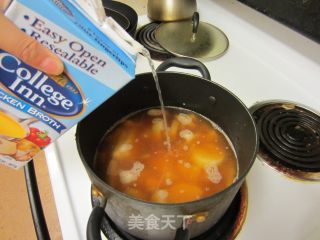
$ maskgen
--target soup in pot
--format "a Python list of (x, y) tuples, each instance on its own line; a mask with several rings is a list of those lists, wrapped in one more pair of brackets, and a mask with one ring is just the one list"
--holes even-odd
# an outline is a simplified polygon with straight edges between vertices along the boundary
[(164, 203), (178, 203), (198, 200), (213, 195), (231, 185), (237, 177), (238, 167), (235, 152), (229, 139), (217, 125), (200, 115), (185, 109), (166, 107), (165, 111), (168, 125), (168, 134), (170, 139), (171, 149), (167, 148), (168, 144), (165, 132), (164, 123), (160, 109), (148, 109), (132, 114), (119, 122), (105, 135), (97, 151), (94, 165), (95, 171), (105, 182), (114, 188), (135, 198), (146, 201)]

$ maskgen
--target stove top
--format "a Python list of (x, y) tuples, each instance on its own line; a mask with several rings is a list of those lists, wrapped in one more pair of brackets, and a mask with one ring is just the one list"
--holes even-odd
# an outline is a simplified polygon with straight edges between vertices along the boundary
[(250, 108), (257, 125), (257, 129), (260, 137), (260, 148), (258, 153), (258, 157), (277, 170), (291, 177), (303, 180), (320, 181), (320, 116), (318, 113), (292, 102), (271, 101), (255, 105)]
[(173, 57), (173, 55), (164, 49), (158, 42), (155, 37), (155, 31), (160, 24), (159, 22), (152, 22), (145, 25), (138, 29), (137, 33), (135, 35), (135, 39), (139, 42), (147, 49), (148, 49), (153, 60), (163, 61), (169, 58)]
[[(236, 1), (210, 0), (197, 1), (202, 20), (208, 22), (222, 29), (228, 37), (230, 43), (228, 51), (221, 58), (204, 62), (209, 70), (214, 81), (230, 90), (242, 100), (246, 106), (250, 107), (257, 103), (273, 100), (298, 103), (320, 113), (319, 91), (320, 87), (320, 45), (298, 33), (254, 10)], [(246, 179), (248, 190), (248, 206), (246, 218), (240, 232), (235, 239), (240, 240), (254, 239), (265, 240), (275, 239), (306, 240), (320, 240), (320, 182), (304, 181), (293, 179), (282, 174), (264, 162), (257, 159)], [(64, 239), (86, 239), (86, 225), (92, 208), (90, 200), (90, 194), (91, 184), (77, 152), (75, 140), (75, 128), (73, 128), (47, 149), (46, 153), (48, 166), (62, 232)], [(137, 73), (148, 72), (149, 68), (145, 59), (139, 57), (137, 67)], [(150, 21), (144, 14), (139, 17), (139, 26), (144, 25)], [(154, 61), (157, 67), (161, 61)]]

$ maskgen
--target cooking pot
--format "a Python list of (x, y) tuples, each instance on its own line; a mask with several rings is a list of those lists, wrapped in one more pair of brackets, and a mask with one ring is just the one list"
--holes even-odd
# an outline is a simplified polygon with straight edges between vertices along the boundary
[(175, 1), (169, 0), (148, 0), (147, 7), (147, 9), (148, 17), (154, 20), (161, 21), (176, 21), (191, 18), (196, 10), (197, 12), (197, 7), (196, 0), (173, 0)]
[[(209, 80), (210, 74), (203, 64), (195, 59), (185, 58), (172, 58), (161, 64), (158, 69), (159, 81), (165, 105), (184, 108), (199, 113), (219, 125), (229, 137), (234, 147), (238, 161), (238, 178), (233, 184), (224, 190), (212, 196), (192, 202), (169, 204), (148, 202), (137, 199), (118, 191), (107, 184), (95, 173), (93, 166), (96, 149), (104, 135), (116, 123), (129, 114), (139, 110), (159, 106), (158, 93), (151, 73), (145, 73), (139, 75), (78, 124), (76, 134), (77, 148), (84, 165), (94, 187), (96, 196), (100, 202), (100, 206), (94, 207), (88, 222), (87, 231), (88, 240), (100, 238), (100, 224), (105, 212), (113, 220), (117, 227), (132, 235), (141, 239), (163, 240), (172, 239), (186, 239), (200, 235), (214, 225), (227, 210), (243, 182), (255, 159), (257, 148), (257, 133), (254, 121), (245, 105), (233, 94), (223, 87)], [(178, 216), (172, 224), (174, 228), (158, 229), (130, 229), (128, 222), (132, 216), (139, 216), (145, 219), (151, 216), (161, 219), (165, 216)], [(172, 66), (199, 70), (204, 78), (182, 73), (163, 71)]]

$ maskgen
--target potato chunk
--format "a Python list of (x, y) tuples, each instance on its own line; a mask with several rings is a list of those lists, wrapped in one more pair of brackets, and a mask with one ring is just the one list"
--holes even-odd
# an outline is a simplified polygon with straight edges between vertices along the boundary
[(177, 116), (178, 121), (183, 125), (188, 125), (192, 123), (192, 118), (187, 114), (183, 113), (179, 113)]
[(207, 174), (208, 178), (211, 182), (216, 184), (220, 183), (221, 179), (222, 181), (222, 176), (217, 165), (213, 163), (209, 164), (209, 165), (205, 167), (205, 170)]
[(219, 165), (224, 159), (224, 154), (221, 152), (215, 152), (217, 153), (212, 152), (208, 152), (200, 150), (195, 150), (197, 151), (194, 151), (192, 158), (193, 163), (201, 167), (205, 167), (211, 164)]
[(162, 116), (162, 112), (161, 109), (151, 109), (149, 110), (148, 110), (147, 114), (150, 116), (156, 117), (157, 116)]
[(169, 191), (160, 189), (156, 191), (151, 197), (151, 201), (162, 203), (165, 203), (167, 198), (168, 198), (168, 192)]
[(183, 129), (185, 130), (180, 131), (179, 136), (184, 139), (188, 141), (191, 141), (192, 140), (194, 135), (192, 131), (188, 129)]
[(203, 192), (200, 187), (197, 186), (193, 184), (182, 183), (178, 183), (174, 185), (173, 185), (169, 188), (168, 193), (169, 193), (168, 198), (170, 202), (175, 202), (175, 203), (192, 201), (195, 200), (200, 199), (203, 193)]
[(154, 118), (152, 121), (152, 130), (153, 136), (157, 137), (158, 138), (162, 136), (162, 132), (164, 131), (164, 123), (162, 118)]
[(119, 175), (120, 179), (120, 182), (123, 184), (128, 184), (133, 182), (137, 180), (144, 168), (144, 165), (141, 163), (137, 161), (135, 163), (134, 161), (133, 167), (129, 170), (124, 170), (120, 171)]
[(179, 121), (175, 120), (173, 120), (169, 129), (170, 138), (171, 137), (175, 137), (177, 134), (179, 127), (180, 124)]

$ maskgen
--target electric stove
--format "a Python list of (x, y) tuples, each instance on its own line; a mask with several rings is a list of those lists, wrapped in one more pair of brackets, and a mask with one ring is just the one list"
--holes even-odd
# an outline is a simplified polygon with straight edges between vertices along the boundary
[[(319, 94), (320, 84), (320, 45), (295, 31), (236, 1), (212, 0), (202, 0), (197, 2), (202, 21), (210, 23), (223, 30), (229, 40), (229, 48), (224, 55), (214, 60), (204, 62), (210, 72), (213, 81), (227, 88), (240, 98), (248, 108), (271, 101), (294, 103), (296, 107), (305, 106), (307, 110), (319, 116), (320, 108)], [(256, 239), (263, 240), (281, 240), (285, 239), (296, 240), (320, 240), (320, 182), (317, 177), (312, 179), (295, 177), (285, 174), (258, 156), (246, 179), (247, 189), (247, 206), (245, 218), (240, 230), (234, 238), (238, 240)], [(62, 233), (64, 239), (86, 239), (86, 226), (92, 207), (90, 194), (91, 190), (91, 183), (78, 154), (75, 139), (75, 126), (45, 151)], [(288, 128), (288, 137), (294, 142), (309, 135), (300, 129)], [(139, 56), (136, 73), (149, 72), (149, 68), (145, 59)], [(146, 15), (139, 15), (139, 25), (142, 26), (150, 22)], [(156, 66), (160, 64), (160, 60), (153, 60)], [(288, 167), (291, 163), (287, 161), (284, 166)], [(172, 71), (182, 71), (172, 67)], [(293, 105), (288, 104), (287, 111)], [(192, 75), (199, 73), (191, 71)]]

